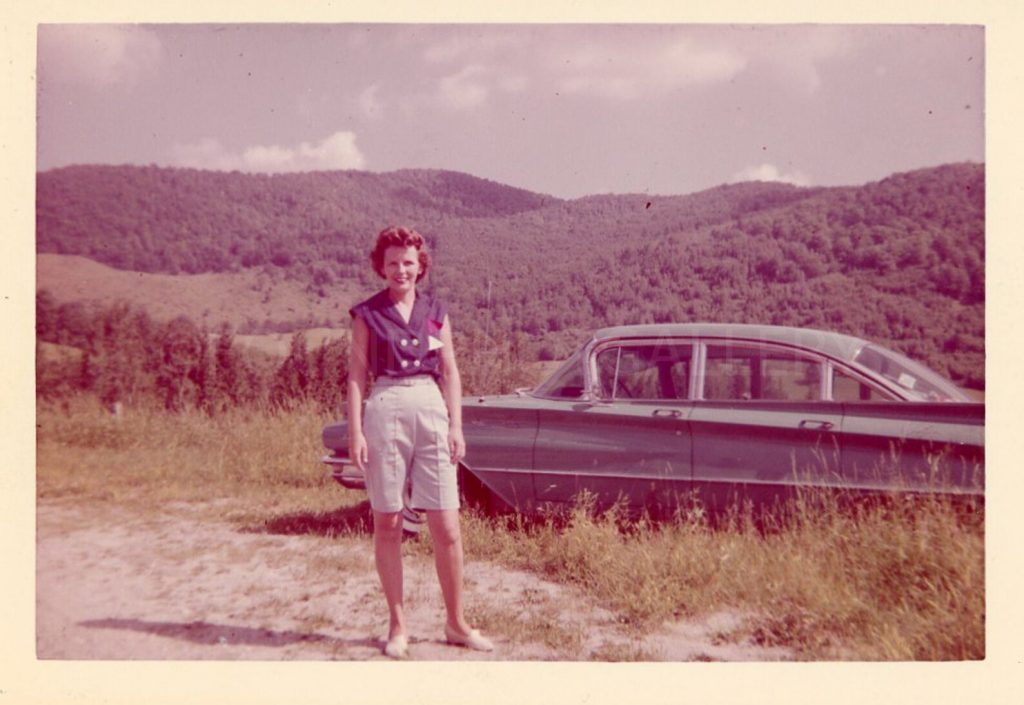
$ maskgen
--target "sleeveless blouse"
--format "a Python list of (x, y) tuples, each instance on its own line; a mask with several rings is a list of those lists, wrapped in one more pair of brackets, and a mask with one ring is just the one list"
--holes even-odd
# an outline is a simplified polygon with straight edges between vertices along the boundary
[(349, 312), (353, 318), (357, 316), (363, 319), (370, 332), (368, 350), (368, 369), (377, 377), (406, 377), (421, 374), (428, 374), (438, 378), (440, 374), (440, 333), (448, 307), (441, 301), (421, 291), (417, 291), (409, 322), (404, 321), (386, 289), (352, 307)]

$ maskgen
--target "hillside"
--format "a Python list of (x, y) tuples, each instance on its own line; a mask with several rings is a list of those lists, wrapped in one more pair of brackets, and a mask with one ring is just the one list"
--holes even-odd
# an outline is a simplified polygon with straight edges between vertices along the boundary
[(37, 286), (50, 292), (58, 302), (89, 301), (104, 307), (123, 300), (146, 310), (154, 319), (166, 321), (182, 315), (212, 330), (227, 322), (231, 329), (241, 334), (270, 333), (282, 334), (308, 328), (347, 326), (348, 309), (361, 293), (344, 282), (339, 282), (324, 291), (322, 297), (307, 281), (286, 278), (272, 269), (248, 268), (233, 272), (171, 275), (120, 270), (77, 255), (38, 254), (37, 259)]
[(467, 219), (508, 216), (552, 203), (556, 200), (451, 171), (409, 170), (382, 175), (359, 172), (328, 172), (270, 175), (124, 166), (73, 166), (40, 173), (37, 178), (37, 245), (40, 252), (83, 255), (120, 269), (171, 274), (231, 271), (243, 267), (270, 265), (286, 269), (299, 269), (320, 263), (363, 264), (366, 236), (393, 219), (417, 223), (434, 222), (444, 218)]
[[(330, 311), (378, 286), (365, 261), (373, 236), (385, 223), (411, 223), (428, 236), (439, 262), (429, 285), (451, 301), (459, 327), (473, 331), (526, 333), (544, 358), (563, 356), (588, 330), (605, 325), (674, 320), (731, 320), (821, 327), (866, 336), (905, 351), (971, 387), (984, 386), (984, 165), (955, 164), (907, 173), (857, 187), (808, 188), (762, 183), (735, 184), (682, 196), (602, 195), (566, 201), (451, 172), (409, 170), (385, 174), (330, 172), (266, 176), (150, 167), (70, 167), (38, 174), (37, 241), (40, 255), (79, 255), (116, 269), (111, 282), (128, 272), (132, 297), (195, 312), (185, 293), (142, 293), (182, 276), (182, 291), (202, 291), (207, 304), (196, 321), (214, 325), (225, 319), (250, 333), (334, 324)], [(107, 291), (98, 280), (76, 293), (46, 273), (56, 260), (40, 256), (40, 287), (53, 287), (56, 299)]]

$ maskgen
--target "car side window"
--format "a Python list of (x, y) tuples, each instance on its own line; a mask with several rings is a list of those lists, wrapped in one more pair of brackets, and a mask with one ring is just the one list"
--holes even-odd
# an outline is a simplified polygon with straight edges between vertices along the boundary
[(585, 390), (584, 373), (582, 365), (582, 353), (577, 351), (547, 380), (537, 387), (533, 394), (542, 397), (564, 399), (580, 399), (584, 394)]
[(584, 393), (584, 378), (582, 368), (578, 365), (574, 367), (564, 370), (557, 380), (554, 380), (552, 384), (548, 389), (546, 395), (551, 397), (579, 399)]
[(842, 370), (834, 367), (832, 385), (832, 398), (836, 401), (895, 401), (892, 396), (884, 393), (872, 386), (860, 381)]
[(687, 344), (653, 344), (634, 344), (608, 347), (599, 352), (596, 359), (598, 378), (602, 399), (684, 399), (688, 397), (693, 345)]
[(708, 344), (704, 378), (704, 398), (708, 400), (782, 400), (793, 401), (816, 400), (821, 398), (823, 364), (818, 360), (801, 356), (787, 351), (753, 346), (729, 344)]

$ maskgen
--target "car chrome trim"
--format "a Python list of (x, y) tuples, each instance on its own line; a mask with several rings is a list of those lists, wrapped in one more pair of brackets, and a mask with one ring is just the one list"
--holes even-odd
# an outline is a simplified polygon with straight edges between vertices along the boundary
[(706, 352), (706, 346), (702, 341), (698, 340), (694, 342), (695, 348), (693, 368), (691, 372), (691, 382), (689, 392), (689, 396), (691, 400), (699, 401), (703, 399), (703, 393), (705, 377)]
[(798, 428), (803, 429), (808, 429), (828, 431), (834, 427), (834, 423), (831, 421), (815, 419), (803, 419), (798, 423)]
[(684, 474), (673, 474), (666, 472), (660, 474), (640, 473), (594, 473), (578, 471), (552, 470), (530, 470), (500, 471), (518, 474), (527, 473), (536, 476), (559, 476), (567, 478), (587, 478), (645, 480), (690, 482), (692, 478), (688, 466)]
[(836, 332), (810, 328), (753, 324), (709, 323), (664, 323), (615, 326), (597, 330), (592, 339), (601, 340), (635, 338), (687, 338), (743, 340), (771, 342), (816, 351), (841, 360), (851, 360), (861, 348), (869, 342), (861, 338)]
[[(472, 471), (511, 474), (526, 474), (546, 476), (560, 476), (568, 479), (578, 477), (582, 478), (619, 479), (684, 482), (693, 482), (695, 486), (700, 484), (713, 485), (732, 485), (736, 484), (761, 486), (782, 485), (792, 485), (794, 480), (799, 484), (805, 484), (808, 478), (801, 474), (789, 474), (768, 480), (751, 477), (745, 478), (740, 482), (702, 477), (691, 478), (689, 474), (683, 475), (637, 473), (625, 474), (606, 474), (558, 471), (484, 468), (476, 468)], [(820, 479), (827, 480), (831, 479), (836, 484), (823, 483), (821, 487), (857, 490), (894, 491), (892, 484), (879, 483), (868, 483), (857, 485), (843, 484), (843, 479), (824, 474)], [(958, 494), (972, 494), (982, 492), (981, 488), (963, 487), (952, 485), (939, 485), (937, 489)]]

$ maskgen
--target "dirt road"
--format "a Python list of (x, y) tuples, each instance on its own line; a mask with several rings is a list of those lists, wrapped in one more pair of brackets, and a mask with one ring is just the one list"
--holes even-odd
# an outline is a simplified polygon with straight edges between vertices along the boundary
[[(37, 655), (40, 659), (255, 660), (382, 660), (380, 638), (388, 620), (373, 567), (370, 540), (365, 536), (333, 538), (245, 529), (229, 519), (210, 520), (210, 506), (174, 505), (155, 515), (109, 505), (43, 501), (38, 507), (37, 560)], [(469, 614), (490, 615), (496, 652), (483, 654), (449, 646), (442, 641), (443, 610), (432, 563), (427, 556), (413, 555), (406, 558), (406, 602), (411, 630), (411, 659), (432, 661), (451, 660), (777, 660), (789, 657), (784, 651), (721, 642), (715, 636), (736, 624), (737, 617), (723, 614), (701, 622), (671, 624), (641, 636), (629, 633), (608, 613), (574, 590), (489, 563), (470, 560), (465, 570)]]

